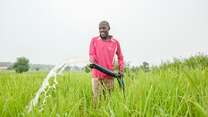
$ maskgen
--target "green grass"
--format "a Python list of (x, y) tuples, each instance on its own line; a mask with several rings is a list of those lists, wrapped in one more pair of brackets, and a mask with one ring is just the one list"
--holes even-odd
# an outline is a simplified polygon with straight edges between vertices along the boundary
[(140, 70), (136, 72), (130, 72), (126, 74), (125, 79), (126, 86), (125, 99), (120, 91), (116, 80), (115, 84), (116, 86), (112, 95), (105, 100), (101, 100), (100, 104), (98, 108), (94, 108), (92, 102), (91, 79), (90, 74), (82, 72), (67, 72), (62, 76), (58, 77), (58, 83), (56, 90), (49, 92), (51, 96), (47, 98), (47, 102), (42, 113), (38, 111), (39, 104), (31, 113), (27, 113), (26, 108), (30, 100), (34, 97), (35, 93), (43, 82), (43, 78), (48, 74), (45, 72), (29, 72), (21, 74), (18, 74), (14, 72), (4, 71), (0, 72), (0, 117), (29, 116), (43, 116), (47, 117), (52, 116), (56, 116), (93, 117), (106, 117), (110, 116), (121, 117), (125, 117), (130, 116), (135, 117), (139, 116), (144, 117), (204, 117), (208, 116), (208, 67), (201, 69), (200, 67), (194, 68), (189, 67), (175, 68), (172, 66), (165, 69), (156, 69), (149, 72), (144, 72)]

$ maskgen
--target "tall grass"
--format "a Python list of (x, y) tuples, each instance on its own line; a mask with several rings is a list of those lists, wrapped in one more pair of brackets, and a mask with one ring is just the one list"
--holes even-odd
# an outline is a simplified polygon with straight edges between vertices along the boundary
[(82, 72), (67, 72), (62, 76), (57, 79), (59, 84), (57, 86), (56, 90), (51, 91), (43, 112), (39, 112), (39, 104), (31, 113), (27, 113), (26, 108), (25, 108), (33, 97), (40, 86), (47, 73), (43, 72), (30, 72), (21, 74), (17, 74), (13, 72), (0, 72), (0, 117), (17, 116), (46, 116), (44, 117), (53, 116), (61, 116), (100, 117), (110, 116), (121, 117), (131, 116), (152, 117), (164, 117), (168, 116), (175, 117), (204, 117), (208, 116), (208, 67), (190, 67), (185, 64), (181, 64), (179, 68), (173, 65), (165, 68), (163, 67), (147, 72), (140, 70), (136, 72), (129, 72), (125, 77), (126, 89), (125, 98), (120, 90), (119, 90), (117, 81), (115, 84), (115, 89), (110, 97), (104, 100), (105, 99), (100, 100), (100, 104), (96, 109), (92, 103), (91, 79), (90, 74)]

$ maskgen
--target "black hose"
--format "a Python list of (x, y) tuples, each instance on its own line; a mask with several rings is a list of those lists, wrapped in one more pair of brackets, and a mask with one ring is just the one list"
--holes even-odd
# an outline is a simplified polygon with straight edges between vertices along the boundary
[(98, 70), (104, 73), (113, 77), (117, 78), (120, 88), (124, 90), (122, 91), (124, 91), (125, 86), (123, 78), (123, 74), (114, 73), (114, 72), (100, 65), (96, 64), (91, 64), (88, 66), (92, 69), (93, 68)]

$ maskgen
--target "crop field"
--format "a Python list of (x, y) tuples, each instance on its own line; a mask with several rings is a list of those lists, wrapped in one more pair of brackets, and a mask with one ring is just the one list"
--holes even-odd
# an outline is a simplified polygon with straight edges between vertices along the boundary
[[(105, 99), (101, 99), (96, 107), (92, 104), (91, 77), (90, 73), (80, 72), (66, 72), (57, 78), (58, 83), (54, 89), (47, 93), (47, 100), (45, 104), (42, 103), (43, 95), (40, 98), (38, 105), (31, 112), (27, 113), (27, 106), (39, 88), (47, 74), (47, 72), (28, 72), (20, 74), (10, 71), (0, 71), (0, 116), (3, 117), (28, 116), (39, 117), (41, 116), (48, 117), (52, 116), (57, 117), (98, 117), (106, 117), (110, 116), (115, 117), (130, 117), (128, 116), (137, 117), (204, 117), (208, 116), (208, 70), (207, 63), (204, 63), (200, 57), (195, 57), (193, 61), (198, 61), (191, 64), (192, 58), (184, 62), (177, 60), (173, 63), (163, 64), (147, 72), (140, 69), (132, 70), (130, 69), (125, 72), (125, 81), (126, 85), (125, 92), (125, 97), (120, 89), (119, 89), (117, 81), (115, 79), (115, 88), (112, 94)], [(43, 110), (39, 111), (41, 107)]]

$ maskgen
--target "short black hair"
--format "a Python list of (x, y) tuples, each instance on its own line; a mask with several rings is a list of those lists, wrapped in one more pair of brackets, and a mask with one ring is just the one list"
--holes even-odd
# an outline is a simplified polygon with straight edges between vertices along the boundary
[(99, 26), (102, 25), (107, 25), (109, 28), (110, 30), (110, 25), (108, 21), (104, 20), (100, 22), (99, 25)]

